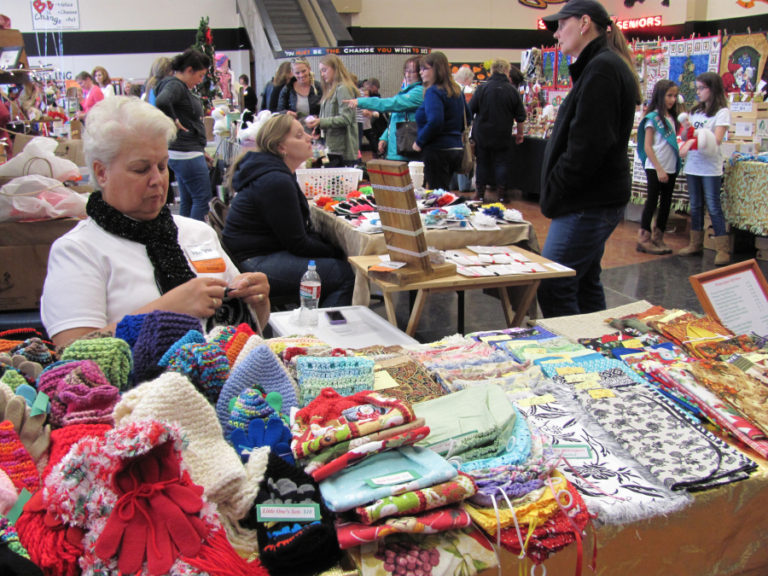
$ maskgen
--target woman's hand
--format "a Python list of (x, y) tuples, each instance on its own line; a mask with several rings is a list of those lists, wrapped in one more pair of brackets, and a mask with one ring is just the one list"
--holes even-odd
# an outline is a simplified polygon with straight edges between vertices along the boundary
[(164, 294), (155, 304), (154, 309), (159, 309), (188, 314), (200, 318), (207, 318), (213, 315), (216, 309), (221, 306), (227, 286), (225, 281), (217, 278), (203, 277), (198, 277), (188, 281)]
[(174, 122), (178, 130), (185, 131), (183, 132), (188, 132), (189, 130), (183, 126), (178, 118), (176, 118)]
[(412, 144), (412, 149), (417, 152), (421, 152), (422, 150), (422, 149), (418, 144), (414, 142), (413, 146)]
[(383, 155), (386, 153), (387, 147), (387, 141), (385, 140), (379, 140), (378, 143), (378, 150), (379, 154)]
[(342, 100), (342, 103), (347, 105), (348, 106), (353, 109), (356, 109), (358, 106), (358, 100), (356, 99), (350, 99), (346, 100)]
[(304, 125), (311, 130), (313, 130), (319, 126), (320, 120), (318, 117), (314, 116), (309, 116), (304, 119)]
[(260, 325), (265, 326), (269, 318), (270, 306), (269, 296), (270, 288), (266, 274), (255, 272), (257, 273), (243, 273), (236, 276), (230, 285), (227, 296), (240, 298), (252, 307), (256, 312)]
[(659, 171), (657, 171), (657, 177), (659, 182), (662, 183), (667, 183), (669, 180), (669, 176), (667, 172), (663, 170)]

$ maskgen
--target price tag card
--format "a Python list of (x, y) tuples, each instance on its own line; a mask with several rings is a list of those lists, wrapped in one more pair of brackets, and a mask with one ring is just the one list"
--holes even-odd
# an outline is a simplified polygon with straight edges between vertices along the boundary
[(528, 407), (547, 404), (556, 402), (556, 398), (551, 394), (546, 394), (538, 396), (534, 396), (516, 401), (515, 404), (519, 407)]
[(404, 470), (398, 472), (367, 479), (366, 483), (369, 487), (374, 488), (397, 485), (407, 483), (420, 478), (421, 476), (416, 471), (410, 470)]
[(615, 397), (615, 393), (612, 390), (603, 388), (592, 389), (588, 390), (589, 395), (594, 399), (612, 398)]

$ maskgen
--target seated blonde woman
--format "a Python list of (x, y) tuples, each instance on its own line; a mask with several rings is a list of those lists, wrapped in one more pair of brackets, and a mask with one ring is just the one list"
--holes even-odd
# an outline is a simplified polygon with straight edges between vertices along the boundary
[(164, 113), (147, 103), (132, 97), (116, 96), (100, 102), (90, 110), (83, 137), (85, 158), (98, 191), (91, 194), (87, 204), (87, 218), (52, 245), (41, 303), (43, 324), (56, 345), (64, 345), (95, 329), (113, 329), (124, 316), (162, 310), (189, 314), (202, 319), (212, 316), (225, 297), (239, 298), (251, 306), (262, 325), (269, 319), (269, 285), (265, 275), (260, 273), (241, 274), (225, 254), (212, 228), (202, 222), (171, 214), (165, 203), (168, 180), (168, 142), (176, 136), (175, 124)]

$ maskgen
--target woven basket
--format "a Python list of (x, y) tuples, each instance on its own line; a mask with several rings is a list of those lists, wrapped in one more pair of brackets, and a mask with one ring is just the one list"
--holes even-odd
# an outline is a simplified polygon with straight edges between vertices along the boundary
[(297, 180), (306, 198), (314, 198), (320, 196), (330, 196), (334, 197), (343, 196), (350, 192), (356, 191), (363, 174), (362, 170), (354, 168), (320, 168), (316, 169), (296, 169)]
[(323, 388), (330, 387), (337, 391), (341, 396), (347, 396), (366, 390), (373, 390), (374, 376), (374, 361), (369, 358), (360, 356), (352, 357), (324, 357), (300, 356), (297, 360), (297, 372), (302, 406), (305, 406), (317, 396)]

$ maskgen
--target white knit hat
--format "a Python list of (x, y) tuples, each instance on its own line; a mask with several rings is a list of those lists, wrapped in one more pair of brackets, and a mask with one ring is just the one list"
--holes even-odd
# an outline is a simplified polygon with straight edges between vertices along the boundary
[(193, 481), (204, 488), (206, 498), (218, 505), (222, 520), (228, 531), (247, 514), (253, 504), (258, 491), (258, 484), (249, 479), (244, 466), (234, 449), (224, 441), (222, 430), (214, 409), (205, 398), (186, 377), (178, 373), (168, 372), (125, 393), (113, 412), (116, 426), (128, 422), (146, 419), (174, 422), (182, 429), (186, 443), (182, 454)]

